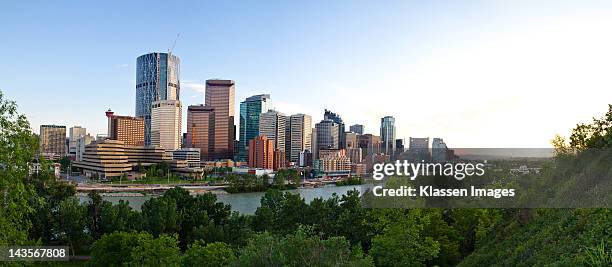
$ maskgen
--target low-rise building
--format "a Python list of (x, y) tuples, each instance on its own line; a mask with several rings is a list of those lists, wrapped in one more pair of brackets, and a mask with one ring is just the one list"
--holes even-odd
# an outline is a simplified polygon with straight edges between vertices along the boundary
[(112, 177), (118, 177), (128, 173), (132, 170), (132, 165), (128, 161), (128, 157), (125, 153), (123, 141), (111, 140), (109, 139), (102, 142), (97, 142), (86, 146), (82, 159), (82, 160), (73, 162), (73, 167), (81, 168), (87, 177), (106, 179)]
[(200, 168), (201, 164), (200, 163), (200, 149), (198, 148), (184, 148), (177, 150), (173, 151), (173, 160), (183, 160), (187, 162), (189, 168)]

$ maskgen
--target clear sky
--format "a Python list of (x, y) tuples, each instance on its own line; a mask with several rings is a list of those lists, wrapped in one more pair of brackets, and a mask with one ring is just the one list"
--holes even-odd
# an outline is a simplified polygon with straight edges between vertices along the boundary
[(277, 110), (289, 114), (301, 112), (312, 115), (315, 121), (322, 119), (324, 107), (339, 113), (347, 124), (364, 123), (367, 132), (378, 134), (381, 116), (396, 116), (398, 138), (419, 137), (443, 137), (451, 147), (547, 147), (555, 133), (566, 135), (575, 124), (603, 114), (612, 100), (612, 1), (215, 1), (159, 1), (1, 1), (0, 6), (0, 48), (3, 52), (0, 68), (0, 88), (7, 97), (17, 101), (21, 112), (28, 116), (36, 133), (40, 124), (81, 125), (93, 134), (106, 132), (104, 111), (109, 108), (122, 115), (134, 115), (136, 57), (147, 52), (166, 52), (180, 32), (174, 53), (181, 57), (182, 106), (204, 103), (204, 81), (210, 77), (236, 80), (236, 112), (244, 97), (269, 92)]

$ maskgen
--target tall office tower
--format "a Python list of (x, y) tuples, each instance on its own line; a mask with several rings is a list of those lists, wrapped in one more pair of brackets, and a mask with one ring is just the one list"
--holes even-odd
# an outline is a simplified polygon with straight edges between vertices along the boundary
[(40, 151), (46, 159), (58, 159), (66, 155), (66, 126), (50, 125), (40, 125), (40, 133), (39, 137), (40, 141)]
[(305, 150), (311, 150), (312, 148), (311, 144), (312, 140), (312, 121), (311, 116), (303, 114), (295, 114), (290, 116), (289, 123), (289, 128), (290, 130), (288, 134), (289, 138), (288, 146), (289, 146), (288, 150), (290, 154), (288, 157), (291, 162), (297, 162), (299, 159), (300, 153)]
[(145, 142), (145, 122), (144, 118), (140, 117), (123, 116), (115, 115), (110, 109), (105, 113), (108, 120), (108, 127), (107, 138), (112, 140), (116, 140), (123, 141), (125, 145), (130, 146), (144, 146)]
[(363, 159), (362, 149), (360, 148), (347, 148), (347, 154), (350, 159), (351, 163), (358, 164), (356, 163), (361, 163), (361, 162)]
[[(318, 146), (317, 145), (318, 141), (317, 134), (317, 130), (316, 128), (312, 128), (311, 144), (311, 148), (312, 148), (310, 151), (312, 160), (316, 159), (316, 154), (318, 150)], [(311, 164), (310, 166), (312, 166)]]
[(164, 100), (180, 100), (180, 60), (177, 56), (166, 53), (150, 53), (138, 57), (136, 68), (136, 117), (143, 117), (145, 122), (145, 145), (151, 145), (151, 106), (153, 102)]
[(395, 152), (395, 138), (396, 134), (395, 123), (395, 118), (391, 116), (386, 116), (381, 118), (380, 135), (382, 142), (383, 147), (382, 152), (393, 157)]
[(319, 151), (326, 149), (339, 149), (339, 136), (338, 132), (340, 131), (340, 125), (329, 119), (325, 119), (315, 125), (317, 144), (316, 142), (317, 151), (315, 151), (315, 158), (319, 160)]
[(419, 161), (424, 160), (428, 161), (430, 157), (429, 150), (429, 138), (414, 138), (410, 137), (409, 140), (409, 149), (410, 159), (412, 160)]
[(404, 139), (396, 139), (395, 142), (395, 159), (398, 159), (401, 154), (405, 152), (404, 141)]
[(334, 113), (329, 110), (326, 109), (324, 115), (324, 120), (331, 120), (337, 124), (338, 124), (338, 148), (342, 148), (340, 149), (346, 148), (345, 131), (345, 126), (342, 119), (341, 118), (338, 114)]
[(291, 152), (291, 118), (290, 116), (286, 116), (285, 131), (285, 141), (284, 146), (285, 144), (285, 149), (283, 155), (285, 155), (285, 160), (287, 165), (291, 162), (290, 158)]
[(210, 160), (213, 152), (214, 130), (214, 109), (203, 105), (192, 105), (188, 107), (187, 116), (187, 125), (186, 142), (185, 147), (190, 148), (200, 148), (200, 160), (205, 161)]
[(381, 137), (370, 134), (365, 134), (363, 135), (359, 135), (358, 138), (358, 147), (362, 149), (362, 153), (364, 157), (365, 158), (371, 155), (381, 153), (382, 145)]
[(180, 101), (176, 100), (153, 101), (151, 113), (151, 145), (156, 146), (160, 146), (167, 150), (175, 150), (180, 149), (182, 136), (181, 132), (182, 126), (182, 110)]
[(447, 158), (448, 148), (442, 138), (433, 138), (432, 143), (432, 161), (437, 162), (444, 162), (448, 160)]
[(84, 128), (80, 126), (74, 126), (69, 129), (69, 140), (68, 151), (70, 155), (72, 155), (76, 156), (77, 144), (78, 139), (81, 135), (82, 136), (86, 135), (86, 128)]
[(345, 137), (347, 149), (350, 148), (358, 148), (358, 141), (357, 143), (358, 134), (354, 132), (346, 132), (345, 135)]
[(364, 131), (364, 126), (359, 124), (355, 124), (350, 126), (350, 131), (356, 133), (360, 135), (362, 135)]
[(223, 159), (234, 159), (234, 149), (235, 129), (234, 120), (235, 112), (234, 108), (235, 94), (235, 82), (231, 80), (213, 80), (206, 80), (205, 105), (206, 106), (214, 109), (214, 125), (213, 150), (210, 158), (214, 160)]
[(273, 169), (274, 165), (274, 141), (269, 139), (265, 136), (259, 136), (249, 141), (248, 159), (248, 163), (249, 167), (254, 168)]
[(238, 153), (237, 160), (240, 161), (245, 161), (248, 154), (248, 147), (249, 141), (253, 139), (259, 135), (259, 127), (260, 115), (272, 108), (271, 100), (269, 94), (263, 94), (261, 95), (256, 95), (246, 98), (240, 105), (240, 124)]
[(270, 110), (266, 112), (261, 114), (260, 119), (260, 125), (259, 127), (260, 135), (265, 136), (274, 142), (274, 148), (280, 150), (284, 152), (285, 150), (286, 118), (288, 118), (284, 114), (274, 110)]

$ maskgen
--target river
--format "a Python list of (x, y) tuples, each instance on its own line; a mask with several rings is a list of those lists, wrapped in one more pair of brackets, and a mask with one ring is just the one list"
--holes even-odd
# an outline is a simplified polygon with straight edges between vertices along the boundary
[[(225, 193), (225, 191), (218, 191), (214, 192), (217, 196), (218, 201), (231, 205), (233, 211), (237, 211), (243, 214), (253, 214), (260, 205), (260, 199), (266, 192), (239, 193), (233, 194)], [(316, 198), (328, 199), (335, 193), (340, 196), (353, 189), (357, 189), (361, 192), (362, 185), (339, 186), (331, 185), (315, 188), (301, 188), (292, 190), (288, 190), (286, 192), (299, 193), (303, 199), (308, 203)], [(153, 197), (157, 197), (159, 195), (126, 196), (125, 195), (115, 196), (110, 194), (103, 196), (103, 199), (115, 204), (122, 200), (128, 201), (130, 206), (139, 211), (144, 202)], [(85, 195), (80, 195), (79, 198), (81, 202), (86, 202), (89, 198)]]

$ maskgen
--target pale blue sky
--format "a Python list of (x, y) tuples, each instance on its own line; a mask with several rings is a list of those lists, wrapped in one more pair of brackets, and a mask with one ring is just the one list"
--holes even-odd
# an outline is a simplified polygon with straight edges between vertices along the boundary
[(135, 57), (148, 52), (166, 52), (180, 32), (174, 53), (181, 58), (182, 106), (203, 103), (203, 82), (210, 77), (236, 80), (236, 112), (244, 97), (269, 92), (278, 110), (289, 114), (303, 111), (320, 121), (325, 107), (339, 113), (348, 125), (364, 123), (368, 132), (377, 134), (381, 116), (396, 116), (399, 138), (428, 136), (445, 138), (449, 145), (457, 147), (544, 147), (555, 133), (566, 134), (574, 124), (604, 112), (612, 98), (611, 82), (612, 42), (610, 35), (612, 10), (610, 1), (209, 1), (100, 1), (3, 1), (0, 5), (0, 49), (4, 52), (0, 69), (0, 88), (8, 97), (17, 101), (21, 112), (27, 114), (35, 131), (40, 124), (81, 125), (94, 135), (106, 130), (104, 111), (110, 107), (118, 114), (134, 115)]

